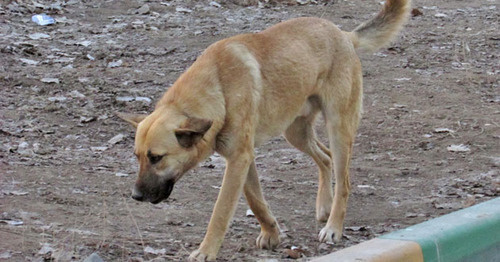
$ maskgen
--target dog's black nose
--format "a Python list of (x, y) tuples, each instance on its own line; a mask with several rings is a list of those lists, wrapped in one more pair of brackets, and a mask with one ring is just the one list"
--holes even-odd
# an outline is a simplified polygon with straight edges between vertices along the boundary
[(135, 200), (140, 201), (144, 201), (144, 196), (141, 192), (134, 188), (132, 191), (132, 198)]
[(144, 196), (140, 195), (133, 194), (132, 197), (133, 199), (139, 201), (143, 201), (143, 197)]

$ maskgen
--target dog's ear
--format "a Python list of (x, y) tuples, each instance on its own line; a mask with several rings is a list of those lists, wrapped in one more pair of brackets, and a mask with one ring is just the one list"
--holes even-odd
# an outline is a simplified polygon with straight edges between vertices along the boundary
[(115, 115), (122, 119), (131, 124), (132, 124), (136, 129), (138, 125), (145, 117), (146, 119), (147, 115), (137, 114), (123, 113), (119, 112), (115, 112)]
[(190, 148), (201, 140), (204, 134), (209, 130), (212, 125), (212, 121), (207, 119), (203, 119), (191, 117), (186, 120), (186, 121), (180, 128), (175, 130), (175, 135), (180, 145), (185, 148)]

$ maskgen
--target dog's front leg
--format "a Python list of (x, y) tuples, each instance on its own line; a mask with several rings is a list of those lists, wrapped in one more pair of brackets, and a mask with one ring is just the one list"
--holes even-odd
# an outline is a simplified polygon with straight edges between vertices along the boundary
[(222, 184), (208, 227), (205, 237), (198, 250), (192, 252), (189, 258), (190, 261), (210, 261), (215, 260), (217, 253), (221, 246), (230, 221), (233, 216), (245, 182), (250, 165), (253, 161), (253, 154), (250, 150), (250, 152), (236, 154), (237, 156), (232, 159), (227, 159), (227, 165)]

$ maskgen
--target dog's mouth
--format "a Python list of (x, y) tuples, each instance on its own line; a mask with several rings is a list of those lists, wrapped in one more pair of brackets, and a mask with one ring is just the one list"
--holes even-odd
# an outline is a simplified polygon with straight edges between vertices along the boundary
[(161, 202), (169, 197), (173, 189), (175, 183), (173, 179), (166, 181), (161, 187), (159, 192), (156, 198), (151, 200), (150, 199), (150, 203), (155, 204), (157, 204)]
[(145, 201), (149, 202), (153, 204), (157, 204), (169, 197), (173, 189), (175, 183), (175, 179), (170, 179), (161, 184), (156, 186), (152, 188), (151, 187), (139, 186), (136, 185), (132, 192), (132, 198), (136, 200), (141, 202)]

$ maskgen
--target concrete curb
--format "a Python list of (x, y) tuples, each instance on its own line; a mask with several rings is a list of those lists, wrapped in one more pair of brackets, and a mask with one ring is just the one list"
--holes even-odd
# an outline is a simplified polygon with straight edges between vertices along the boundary
[(500, 197), (492, 200), (421, 223), (339, 251), (313, 260), (314, 262), (341, 261), (363, 261), (378, 262), (409, 261), (444, 262), (459, 261), (496, 262), (500, 261)]

